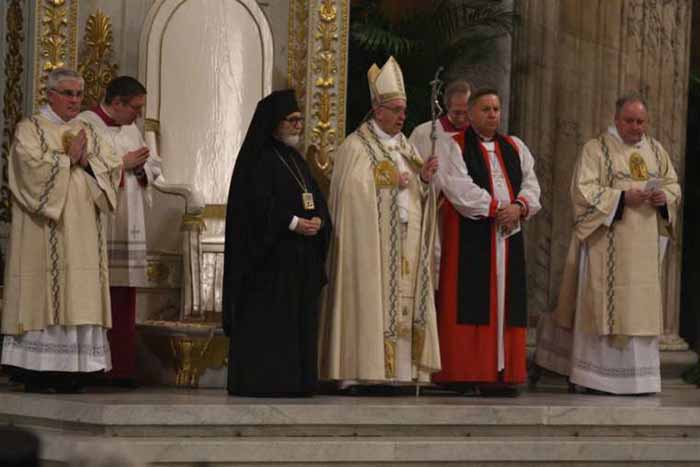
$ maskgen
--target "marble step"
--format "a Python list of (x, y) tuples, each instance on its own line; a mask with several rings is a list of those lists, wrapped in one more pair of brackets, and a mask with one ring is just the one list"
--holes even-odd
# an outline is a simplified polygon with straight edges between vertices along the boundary
[(518, 437), (505, 440), (501, 438), (469, 438), (441, 437), (428, 439), (416, 437), (350, 438), (302, 438), (284, 437), (248, 439), (244, 438), (216, 437), (209, 438), (157, 437), (130, 440), (69, 435), (48, 431), (39, 431), (42, 442), (42, 458), (50, 465), (61, 465), (78, 457), (88, 456), (97, 466), (99, 457), (113, 455), (126, 458), (137, 465), (192, 467), (217, 466), (296, 466), (331, 465), (335, 466), (406, 465), (412, 466), (461, 465), (517, 466), (530, 465), (645, 465), (697, 465), (700, 460), (700, 444), (697, 440), (658, 438), (646, 440), (626, 437), (589, 439)]
[(0, 392), (0, 423), (59, 429), (69, 432), (116, 437), (186, 436), (193, 437), (283, 437), (288, 436), (329, 437), (398, 437), (402, 436), (447, 437), (632, 437), (649, 438), (658, 437), (695, 439), (700, 445), (700, 390), (674, 389), (653, 397), (625, 397), (574, 395), (564, 393), (534, 392), (512, 399), (441, 397), (356, 398), (323, 396), (302, 400), (289, 399), (283, 400), (232, 398), (213, 390), (181, 391), (142, 391), (137, 393), (95, 394), (52, 396), (7, 392)]

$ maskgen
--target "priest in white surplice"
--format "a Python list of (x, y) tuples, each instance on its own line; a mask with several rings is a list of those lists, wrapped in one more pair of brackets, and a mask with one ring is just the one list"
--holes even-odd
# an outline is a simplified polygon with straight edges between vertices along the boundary
[(25, 383), (25, 390), (71, 392), (81, 388), (83, 373), (111, 369), (110, 354), (106, 333), (111, 324), (106, 239), (101, 214), (114, 211), (122, 162), (115, 158), (109, 145), (98, 136), (93, 127), (77, 119), (83, 94), (83, 79), (72, 70), (56, 69), (49, 74), (47, 82), (47, 104), (36, 114), (17, 125), (8, 163), (9, 188), (12, 194), (12, 219), (7, 255), (2, 322), (3, 343), (2, 363), (9, 366), (13, 378)]
[(442, 371), (433, 377), (433, 381), (460, 389), (467, 389), (476, 384), (483, 394), (512, 396), (517, 394), (516, 386), (526, 381), (526, 346), (527, 324), (524, 243), (521, 227), (540, 210), (540, 189), (534, 170), (534, 158), (525, 144), (517, 137), (505, 135), (498, 131), (501, 123), (501, 102), (495, 89), (479, 89), (470, 97), (468, 106), (470, 126), (454, 136), (450, 151), (442, 151), (436, 182), (445, 199), (441, 208), (442, 253), (437, 298)]
[[(471, 93), (471, 87), (467, 81), (458, 80), (450, 83), (445, 87), (444, 102), (446, 113), (435, 122), (436, 140), (441, 140), (450, 139), (455, 134), (463, 130), (469, 124), (467, 107), (469, 97)], [(420, 156), (425, 160), (434, 155), (434, 151), (431, 134), (432, 134), (433, 121), (427, 121), (416, 126), (410, 135), (409, 140), (416, 148)]]
[(614, 126), (585, 145), (575, 168), (571, 185), (571, 194), (574, 212), (573, 233), (563, 275), (558, 304), (553, 315), (543, 314), (540, 320), (535, 360), (539, 366), (569, 376), (572, 383), (593, 391), (618, 394), (655, 393), (661, 391), (658, 340), (662, 327), (662, 301), (660, 279), (666, 243), (677, 228), (677, 216), (681, 192), (672, 162), (660, 143), (646, 134), (648, 118), (646, 102), (638, 95), (627, 95), (617, 100)]
[(113, 384), (131, 386), (135, 385), (136, 369), (136, 332), (135, 327), (136, 287), (147, 287), (146, 270), (147, 266), (146, 233), (144, 214), (144, 203), (150, 199), (148, 190), (151, 182), (160, 174), (160, 158), (156, 155), (151, 155), (142, 135), (135, 122), (141, 115), (146, 99), (146, 89), (137, 79), (127, 76), (121, 76), (112, 80), (106, 87), (104, 101), (93, 109), (80, 113), (79, 118), (93, 126), (98, 134), (112, 147), (115, 155), (123, 160), (123, 169), (120, 185), (117, 210), (112, 215), (106, 216), (113, 326), (108, 335), (112, 352), (112, 369), (109, 376)]
[(430, 381), (430, 374), (440, 369), (431, 269), (435, 234), (436, 200), (430, 181), (437, 168), (436, 158), (425, 162), (401, 132), (406, 113), (406, 97), (401, 69), (392, 56), (381, 70), (374, 64), (368, 73), (372, 102), (372, 117), (349, 136), (336, 152), (330, 190), (329, 202), (334, 228), (329, 257), (329, 283), (322, 308), (320, 335), (320, 378), (358, 384), (361, 391), (376, 383), (392, 384)]
[[(409, 138), (409, 142), (415, 146), (423, 160), (436, 155), (441, 149), (444, 153), (446, 147), (452, 143), (452, 136), (464, 130), (469, 125), (468, 112), (468, 100), (471, 93), (471, 87), (469, 83), (461, 80), (450, 82), (445, 88), (444, 103), (447, 112), (435, 121), (435, 137), (433, 141), (433, 122), (429, 121), (422, 123), (414, 128)], [(438, 221), (438, 232), (436, 236), (434, 259), (434, 284), (437, 288), (439, 281), (439, 274), (441, 243), (440, 221)]]

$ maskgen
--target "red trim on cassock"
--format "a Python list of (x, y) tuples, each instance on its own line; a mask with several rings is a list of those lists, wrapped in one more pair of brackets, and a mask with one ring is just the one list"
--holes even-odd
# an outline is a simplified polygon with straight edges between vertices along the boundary
[(527, 200), (524, 196), (520, 195), (516, 198), (516, 201), (519, 201), (525, 209), (525, 213), (524, 213), (523, 217), (527, 217), (529, 214), (529, 208), (530, 210), (529, 204)]
[[(438, 328), (442, 366), (442, 371), (433, 375), (433, 381), (437, 383), (460, 382), (501, 382), (511, 384), (520, 384), (525, 382), (527, 377), (526, 364), (526, 347), (527, 329), (504, 326), (504, 345), (505, 367), (502, 373), (498, 371), (498, 331), (497, 302), (496, 233), (495, 221), (491, 225), (491, 264), (489, 325), (470, 325), (457, 323), (459, 275), (460, 233), (460, 215), (447, 199), (441, 206), (442, 232), (441, 270), (439, 288), (437, 294)], [(482, 146), (482, 154), (485, 154), (487, 166), (490, 170), (488, 154)], [(462, 136), (460, 146), (464, 148), (464, 140)], [(508, 285), (508, 277), (506, 277), (506, 288)], [(507, 315), (508, 303), (505, 308)], [(456, 135), (455, 140), (460, 143)]]
[(469, 126), (469, 122), (464, 128), (460, 129), (456, 128), (453, 124), (449, 119), (447, 115), (443, 115), (443, 116), (439, 118), (439, 120), (442, 126), (444, 131), (452, 133), (453, 132), (462, 132)]
[(498, 209), (498, 201), (494, 198), (492, 198), (489, 209), (488, 217), (491, 218), (495, 217)]
[(112, 328), (107, 332), (110, 347), (112, 362), (112, 369), (107, 375), (108, 377), (122, 379), (132, 379), (136, 377), (136, 336), (135, 319), (136, 297), (136, 287), (110, 287), (112, 322)]
[(98, 115), (107, 126), (117, 127), (121, 125), (116, 123), (116, 121), (111, 118), (103, 109), (101, 105), (97, 104), (99, 105), (96, 106), (92, 109), (91, 110)]

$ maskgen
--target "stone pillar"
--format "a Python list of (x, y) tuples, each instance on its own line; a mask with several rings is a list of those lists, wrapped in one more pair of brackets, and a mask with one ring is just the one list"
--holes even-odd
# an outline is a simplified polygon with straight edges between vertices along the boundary
[[(615, 99), (626, 91), (639, 91), (648, 99), (651, 122), (650, 134), (660, 141), (670, 154), (679, 177), (683, 180), (684, 166), (688, 72), (689, 68), (691, 1), (685, 0), (660, 2), (645, 0), (522, 0), (516, 3), (522, 22), (515, 38), (511, 116), (512, 133), (523, 137), (536, 156), (538, 176), (542, 186), (543, 210), (529, 226), (527, 247), (530, 288), (529, 304), (534, 319), (541, 311), (549, 311), (556, 302), (561, 274), (571, 232), (569, 185), (574, 164), (584, 143), (606, 129), (612, 122)], [(661, 348), (688, 348), (678, 336), (680, 289), (681, 231), (667, 252), (664, 279), (664, 333)]]

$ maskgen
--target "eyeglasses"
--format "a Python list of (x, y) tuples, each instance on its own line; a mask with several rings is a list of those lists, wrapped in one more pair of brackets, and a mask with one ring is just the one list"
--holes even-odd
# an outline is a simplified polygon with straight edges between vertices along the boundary
[(56, 93), (65, 97), (80, 98), (82, 98), (84, 94), (83, 90), (73, 91), (75, 90), (65, 89), (61, 90), (52, 88), (50, 90)]
[(408, 112), (408, 108), (406, 107), (391, 107), (384, 105), (380, 106), (388, 110), (393, 113), (393, 114), (398, 115), (402, 113), (406, 114)]
[(293, 116), (295, 117), (290, 117), (284, 118), (284, 122), (285, 121), (293, 125), (303, 124), (304, 118), (300, 116)]

